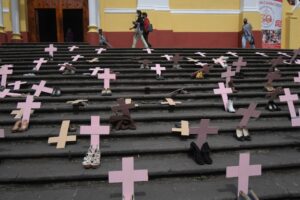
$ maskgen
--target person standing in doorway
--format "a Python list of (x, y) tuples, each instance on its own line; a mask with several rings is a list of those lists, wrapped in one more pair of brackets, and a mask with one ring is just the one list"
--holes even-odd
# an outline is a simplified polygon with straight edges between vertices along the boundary
[(137, 41), (140, 37), (143, 43), (145, 48), (148, 48), (148, 45), (143, 36), (144, 22), (142, 15), (142, 12), (139, 10), (137, 10), (137, 20), (133, 22), (133, 26), (134, 25), (130, 30), (135, 29), (135, 32), (133, 40), (132, 48), (135, 48), (136, 46)]
[(244, 21), (242, 33), (242, 48), (246, 48), (247, 41), (248, 41), (251, 47), (252, 48), (254, 49), (255, 48), (255, 44), (253, 35), (252, 30), (252, 26), (249, 22), (248, 24), (248, 21), (245, 17)]
[(149, 42), (149, 40), (150, 26), (151, 26), (150, 21), (146, 12), (145, 12), (141, 14), (143, 15), (142, 16), (144, 20), (144, 30), (143, 34), (144, 38), (146, 41), (150, 49), (152, 46)]

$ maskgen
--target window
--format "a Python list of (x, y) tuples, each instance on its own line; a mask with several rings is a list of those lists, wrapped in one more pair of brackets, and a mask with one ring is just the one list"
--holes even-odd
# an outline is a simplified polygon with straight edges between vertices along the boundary
[(169, 5), (169, 0), (138, 0), (138, 2), (137, 9), (144, 10), (170, 10)]

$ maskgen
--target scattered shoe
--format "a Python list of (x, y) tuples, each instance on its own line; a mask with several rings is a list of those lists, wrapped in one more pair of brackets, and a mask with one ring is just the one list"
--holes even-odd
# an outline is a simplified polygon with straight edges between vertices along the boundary
[(195, 142), (191, 142), (190, 147), (190, 153), (193, 157), (197, 164), (202, 165), (206, 164), (205, 163), (204, 159), (202, 155), (201, 151), (198, 146)]
[(242, 130), (243, 134), (244, 140), (249, 141), (251, 141), (251, 137), (249, 133), (248, 129), (243, 128), (245, 129)]
[(11, 133), (15, 133), (18, 132), (21, 127), (22, 123), (22, 122), (23, 121), (19, 120), (17, 121), (16, 121), (11, 131), (13, 132)]
[(89, 169), (91, 168), (95, 169), (99, 167), (100, 166), (100, 162), (101, 156), (100, 150), (98, 146), (95, 149), (91, 146), (90, 146), (86, 155), (83, 160), (82, 164), (85, 169)]
[(234, 136), (238, 141), (244, 141), (244, 139), (243, 130), (241, 128), (237, 128), (235, 133)]
[(61, 96), (61, 90), (59, 88), (55, 87), (53, 90), (52, 95), (50, 96), (57, 97)]
[(227, 108), (227, 112), (231, 113), (235, 113), (236, 112), (233, 105), (233, 101), (232, 100), (228, 100)]
[(250, 190), (248, 196), (249, 196), (251, 200), (259, 200), (258, 196), (255, 194), (253, 190)]
[(210, 152), (211, 152), (210, 148), (207, 142), (203, 144), (201, 148), (201, 151), (203, 159), (206, 164), (211, 165), (213, 162), (210, 156)]

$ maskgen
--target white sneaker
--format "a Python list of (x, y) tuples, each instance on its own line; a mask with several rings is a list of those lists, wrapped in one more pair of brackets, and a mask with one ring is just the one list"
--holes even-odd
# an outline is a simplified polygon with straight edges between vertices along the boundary
[(83, 160), (82, 164), (84, 167), (84, 168), (88, 169), (92, 167), (92, 159), (94, 152), (94, 148), (93, 150), (92, 146), (90, 146), (86, 155)]
[(232, 100), (228, 100), (227, 108), (227, 112), (231, 113), (235, 113), (236, 112), (233, 106), (233, 101)]
[(95, 169), (96, 168), (100, 166), (101, 153), (99, 147), (96, 148), (91, 160), (91, 167)]

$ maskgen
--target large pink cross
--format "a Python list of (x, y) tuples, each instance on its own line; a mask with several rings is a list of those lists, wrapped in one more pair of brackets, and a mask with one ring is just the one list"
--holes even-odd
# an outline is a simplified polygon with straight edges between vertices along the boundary
[(98, 71), (104, 71), (104, 69), (102, 69), (99, 67), (94, 67), (96, 68), (91, 68), (88, 70), (92, 71), (91, 76), (98, 76), (96, 75), (100, 72)]
[(157, 75), (161, 76), (161, 72), (166, 70), (166, 68), (165, 67), (161, 67), (161, 65), (160, 64), (156, 64), (155, 67), (151, 67), (151, 70), (155, 70)]
[(79, 58), (84, 58), (84, 56), (78, 55), (74, 56), (72, 56), (73, 60), (71, 61), (75, 62), (78, 61)]
[(112, 109), (114, 112), (117, 111), (121, 111), (123, 115), (125, 115), (129, 116), (130, 114), (130, 109), (135, 108), (135, 104), (131, 103), (130, 104), (126, 104), (126, 102), (124, 98), (119, 98), (121, 99), (117, 99), (118, 106), (113, 106)]
[(298, 72), (298, 77), (296, 77), (294, 78), (294, 82), (299, 83), (300, 83), (300, 72)]
[(32, 108), (33, 109), (37, 109), (41, 107), (41, 102), (34, 102), (34, 97), (30, 95), (28, 95), (26, 99), (26, 102), (20, 103), (17, 104), (17, 108), (21, 109), (23, 110), (23, 114), (22, 121), (27, 120), (29, 122)]
[(239, 196), (239, 192), (242, 191), (246, 194), (248, 194), (249, 184), (249, 177), (252, 176), (260, 176), (261, 174), (261, 165), (250, 165), (250, 154), (248, 153), (241, 153), (239, 157), (239, 166), (230, 166), (226, 168), (226, 178), (233, 178), (237, 177), (238, 179), (238, 189), (237, 193)]
[(243, 62), (243, 57), (239, 57), (237, 62), (233, 62), (233, 64), (232, 65), (236, 67), (236, 73), (239, 73), (241, 69), (241, 67), (243, 67), (247, 66), (247, 62)]
[(1, 82), (1, 86), (6, 87), (7, 81), (7, 75), (13, 74), (13, 70), (11, 68), (10, 70), (8, 65), (4, 65), (0, 68)]
[(9, 89), (5, 89), (1, 92), (0, 93), (0, 98), (5, 98), (7, 96), (13, 97), (17, 97), (21, 96), (21, 94), (15, 93), (10, 93), (10, 90)]
[(280, 101), (283, 102), (287, 102), (289, 111), (290, 113), (291, 118), (295, 118), (297, 116), (296, 114), (296, 110), (294, 105), (294, 101), (297, 101), (298, 100), (298, 96), (297, 94), (293, 95), (291, 93), (289, 88), (284, 88), (284, 91), (285, 95), (283, 95), (279, 96)]
[(201, 147), (202, 149), (202, 145), (206, 142), (208, 133), (209, 134), (218, 134), (218, 129), (213, 127), (209, 127), (209, 124), (210, 120), (208, 119), (202, 119), (200, 122), (200, 126), (196, 128), (190, 128), (189, 130), (190, 134), (197, 134), (197, 139), (196, 143), (200, 149)]
[(68, 51), (72, 52), (76, 49), (80, 48), (76, 46), (72, 46), (67, 48), (70, 50)]
[(224, 83), (218, 83), (219, 87), (219, 89), (214, 89), (214, 94), (220, 94), (222, 97), (223, 102), (225, 110), (227, 110), (228, 98), (228, 94), (232, 93), (232, 89), (230, 88), (225, 88), (225, 87)]
[(246, 128), (248, 124), (251, 117), (256, 118), (258, 118), (260, 116), (261, 112), (256, 110), (255, 111), (257, 104), (258, 103), (251, 103), (248, 108), (248, 109), (241, 108), (235, 113), (238, 115), (243, 115), (243, 117), (239, 125), (240, 128)]
[(42, 65), (42, 64), (47, 63), (47, 62), (48, 61), (43, 58), (39, 58), (39, 60), (34, 60), (33, 64), (34, 62), (36, 64), (35, 69), (36, 71), (40, 71), (39, 70)]
[(95, 49), (95, 52), (96, 50), (98, 55), (99, 55), (103, 52), (107, 50), (103, 48), (98, 48), (100, 49)]
[(235, 71), (231, 71), (231, 67), (227, 67), (227, 71), (222, 73), (221, 76), (222, 78), (226, 78), (226, 87), (228, 87), (228, 85), (231, 79), (231, 77), (235, 76), (236, 71), (235, 73)]
[(13, 83), (8, 84), (8, 86), (14, 86), (13, 90), (19, 90), (22, 84), (26, 84), (28, 82), (16, 81)]
[(44, 49), (46, 51), (44, 52), (49, 52), (49, 54), (52, 58), (54, 56), (54, 52), (58, 51), (57, 50), (56, 46), (55, 48), (53, 44), (50, 44), (49, 47), (48, 47)]
[(109, 68), (105, 68), (104, 71), (104, 73), (102, 74), (98, 74), (98, 79), (103, 79), (104, 81), (104, 89), (109, 89), (110, 87), (110, 80), (115, 80), (116, 78), (116, 74), (110, 74), (110, 70)]
[(269, 72), (266, 77), (268, 80), (268, 84), (270, 84), (275, 80), (277, 80), (281, 78), (281, 74), (280, 73), (276, 71), (277, 72)]
[(5, 134), (4, 129), (0, 129), (0, 138), (4, 138), (5, 136)]
[(46, 83), (46, 81), (42, 80), (39, 85), (34, 85), (33, 84), (32, 89), (36, 91), (35, 92), (34, 96), (39, 97), (41, 93), (42, 92), (50, 94), (54, 93), (53, 92), (53, 88), (45, 87)]
[(91, 126), (81, 126), (80, 129), (80, 134), (91, 135), (91, 139), (90, 144), (92, 146), (95, 148), (98, 146), (100, 149), (100, 135), (108, 135), (110, 132), (110, 127), (108, 126), (101, 126), (100, 123), (100, 116), (92, 116), (91, 119)]
[(124, 200), (131, 200), (134, 195), (134, 184), (135, 182), (148, 181), (148, 170), (134, 170), (134, 158), (132, 157), (128, 157), (126, 158), (122, 158), (122, 171), (110, 171), (109, 174), (109, 183), (122, 183), (122, 191)]

